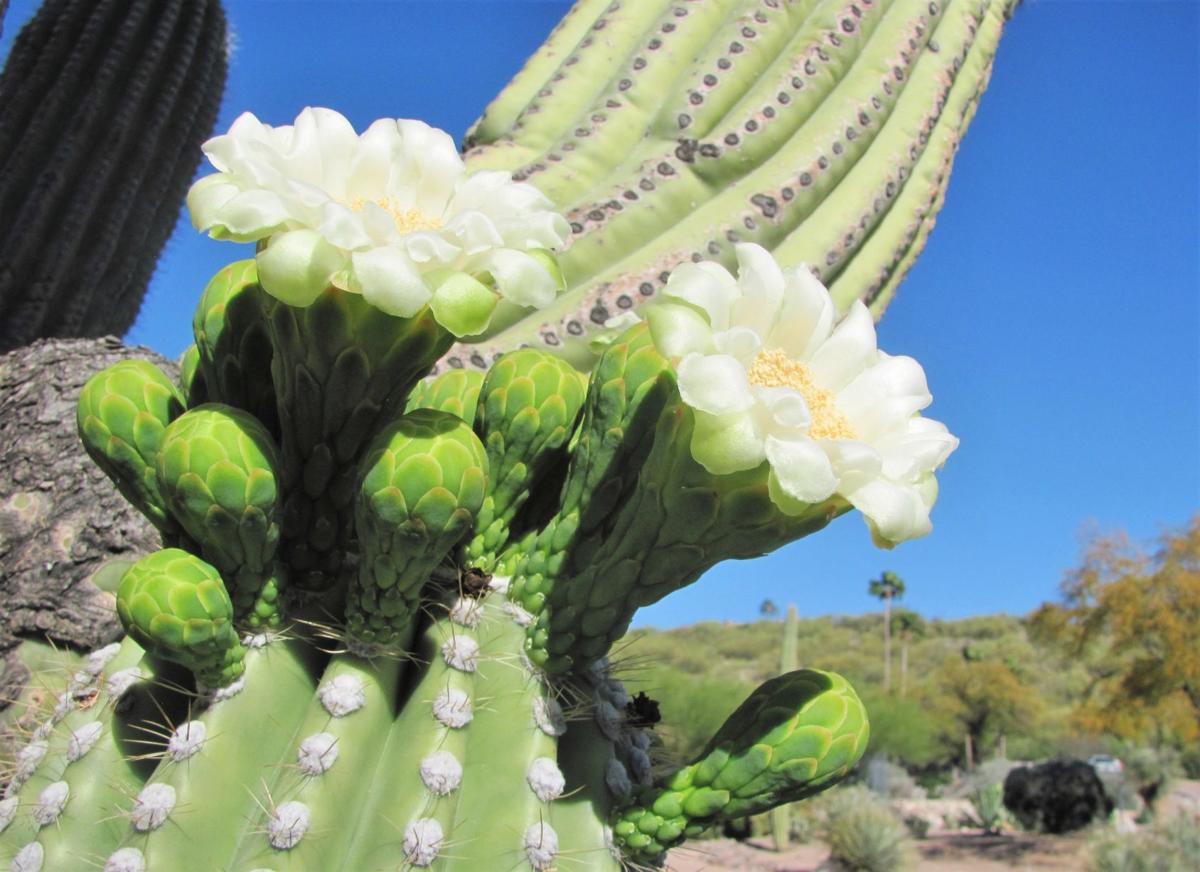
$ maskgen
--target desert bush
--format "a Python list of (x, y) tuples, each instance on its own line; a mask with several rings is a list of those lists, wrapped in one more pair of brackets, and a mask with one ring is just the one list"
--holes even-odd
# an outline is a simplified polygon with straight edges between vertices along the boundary
[(1110, 829), (1103, 830), (1088, 843), (1087, 872), (1193, 872), (1200, 867), (1200, 822), (1190, 815), (1181, 813), (1157, 829), (1130, 833), (1119, 833)]
[(905, 827), (884, 803), (863, 787), (845, 788), (830, 795), (823, 806), (826, 818), (823, 834), (830, 847), (830, 858), (826, 868), (840, 872), (895, 872), (908, 868), (912, 861), (911, 842)]
[(876, 755), (862, 768), (865, 772), (864, 782), (872, 792), (886, 799), (897, 799), (924, 798), (925, 794), (905, 768), (890, 761), (884, 756)]
[(994, 782), (976, 790), (970, 797), (971, 804), (979, 823), (986, 833), (998, 833), (1008, 821), (1008, 815), (1003, 803), (1003, 784), (999, 782)]
[(1036, 766), (1015, 768), (1004, 778), (1003, 803), (1024, 828), (1058, 834), (1081, 829), (1097, 818), (1105, 818), (1112, 812), (1113, 804), (1093, 768), (1083, 761), (1055, 760)]

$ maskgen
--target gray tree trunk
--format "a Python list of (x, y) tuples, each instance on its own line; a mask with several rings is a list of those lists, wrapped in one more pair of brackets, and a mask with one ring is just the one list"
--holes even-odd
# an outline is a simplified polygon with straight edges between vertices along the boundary
[(172, 378), (178, 378), (178, 366), (147, 348), (125, 346), (113, 336), (96, 339), (45, 339), (0, 356), (0, 659), (0, 708), (18, 696), (29, 675), (15, 654), (22, 638), (40, 638), (81, 649), (90, 649), (121, 637), (112, 595), (93, 584), (95, 572), (112, 559), (134, 560), (160, 547), (159, 533), (121, 497), (114, 485), (88, 458), (76, 433), (76, 401), (89, 376), (123, 359), (138, 358), (153, 361)]

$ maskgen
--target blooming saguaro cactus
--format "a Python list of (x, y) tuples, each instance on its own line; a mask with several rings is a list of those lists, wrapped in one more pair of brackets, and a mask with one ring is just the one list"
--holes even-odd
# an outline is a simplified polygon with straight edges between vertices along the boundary
[[(507, 348), (484, 371), (452, 367), (427, 378), (448, 347), (525, 307), (553, 309), (566, 282), (553, 253), (568, 231), (543, 193), (503, 171), (468, 172), (444, 135), (414, 121), (377, 121), (361, 137), (335, 112), (311, 109), (283, 128), (244, 116), (206, 148), (218, 172), (198, 182), (189, 198), (196, 224), (218, 237), (257, 243), (256, 257), (224, 268), (202, 292), (178, 386), (148, 364), (120, 364), (92, 379), (79, 402), (79, 430), (90, 455), (161, 531), (167, 547), (128, 570), (116, 595), (127, 639), (89, 656), (22, 752), (0, 804), (0, 854), (21, 872), (92, 864), (111, 872), (188, 868), (236, 870), (614, 868), (660, 865), (667, 850), (726, 818), (761, 812), (826, 788), (850, 771), (868, 743), (867, 713), (844, 678), (810, 668), (788, 672), (755, 690), (692, 762), (663, 760), (645, 706), (629, 698), (607, 653), (640, 608), (691, 582), (719, 560), (759, 556), (858, 508), (885, 547), (929, 532), (937, 469), (957, 443), (944, 427), (917, 414), (931, 402), (919, 364), (877, 351), (871, 319), (859, 304), (840, 318), (828, 292), (807, 267), (784, 268), (753, 241), (736, 247), (737, 276), (714, 262), (673, 265), (659, 301), (613, 331), (587, 372), (539, 348)], [(722, 17), (695, 6), (696, 21)], [(642, 27), (640, 11), (621, 26)]]
[(245, 116), (209, 147), (221, 172), (198, 182), (191, 196), (198, 225), (259, 244), (257, 258), (222, 270), (202, 295), (180, 386), (146, 363), (121, 363), (88, 382), (78, 412), (86, 448), (162, 532), (169, 546), (128, 569), (116, 597), (127, 640), (93, 655), (25, 750), (0, 807), (1, 842), (16, 870), (59, 869), (90, 856), (108, 870), (179, 869), (467, 868), (656, 865), (671, 847), (726, 817), (755, 813), (821, 790), (846, 774), (864, 751), (869, 731), (863, 707), (844, 678), (810, 669), (790, 672), (756, 690), (690, 765), (657, 760), (651, 723), (630, 700), (605, 655), (639, 608), (690, 582), (718, 560), (764, 553), (858, 507), (883, 545), (927, 533), (936, 470), (956, 443), (943, 426), (916, 415), (930, 400), (919, 364), (877, 351), (871, 321), (860, 305), (838, 320), (828, 293), (806, 268), (784, 270), (759, 246), (740, 246), (738, 277), (711, 262), (679, 267), (646, 319), (618, 329), (589, 374), (539, 349), (505, 353), (486, 374), (457, 369), (421, 382), (451, 340), (485, 322), (496, 300), (535, 302), (559, 284), (547, 245), (561, 238), (543, 197), (521, 183), (463, 174), (443, 136), (413, 122), (379, 121), (358, 140), (335, 112), (307, 109), (292, 128), (271, 129)]

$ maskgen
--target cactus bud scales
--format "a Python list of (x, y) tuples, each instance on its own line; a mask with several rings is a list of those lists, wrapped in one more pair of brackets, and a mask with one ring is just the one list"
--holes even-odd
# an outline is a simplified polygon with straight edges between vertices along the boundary
[[(761, 469), (716, 476), (685, 450), (696, 423), (672, 367), (640, 324), (607, 345), (589, 374), (538, 348), (520, 348), (521, 325), (503, 325), (474, 350), (423, 382), (455, 339), (429, 309), (398, 318), (332, 286), (303, 308), (264, 293), (253, 261), (228, 266), (203, 291), (180, 386), (147, 364), (121, 364), (95, 377), (82, 393), (77, 420), (88, 453), (162, 532), (167, 547), (128, 570), (116, 595), (127, 638), (87, 659), (21, 753), (0, 801), (0, 860), (20, 869), (272, 869), (612, 869), (658, 865), (667, 850), (715, 823), (808, 796), (844, 777), (865, 749), (870, 730), (860, 701), (840, 676), (793, 668), (752, 693), (694, 762), (668, 766), (605, 656), (637, 609), (688, 583), (719, 559), (750, 557), (820, 528), (850, 506), (838, 496), (791, 515), (776, 509)], [(826, 275), (858, 269), (855, 249), (902, 263), (922, 233), (895, 228), (894, 210), (909, 197), (918, 228), (939, 196), (949, 142), (971, 111), (999, 26), (1001, 4), (878, 2), (582, 3), (475, 127), (473, 160), (518, 171), (564, 202), (611, 190), (618, 206), (573, 213), (583, 231), (563, 259), (571, 286), (563, 306), (589, 306), (585, 319), (626, 307), (612, 291), (702, 252), (718, 257), (731, 239), (762, 239), (790, 251), (810, 214), (852, 219), (887, 172), (911, 174)], [(865, 142), (890, 142), (885, 116), (926, 125), (909, 164), (875, 158)], [(847, 106), (871, 106), (856, 131), (823, 138), (830, 120)], [(822, 142), (825, 175), (789, 182), (813, 142)], [(746, 221), (732, 204), (751, 192), (762, 223)], [(798, 64), (803, 87), (773, 91)], [(773, 113), (758, 104), (772, 90)]]

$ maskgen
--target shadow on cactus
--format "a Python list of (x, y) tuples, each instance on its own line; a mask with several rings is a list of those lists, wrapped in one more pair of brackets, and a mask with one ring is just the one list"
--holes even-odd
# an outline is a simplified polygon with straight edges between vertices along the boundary
[(551, 309), (567, 283), (554, 255), (571, 231), (545, 195), (501, 170), (469, 174), (447, 136), (416, 121), (379, 120), (360, 136), (335, 111), (306, 109), (291, 127), (269, 128), (247, 114), (205, 148), (218, 172), (195, 184), (188, 199), (196, 225), (219, 238), (258, 243), (255, 258), (222, 269), (202, 294), (179, 386), (145, 363), (121, 363), (89, 381), (79, 402), (79, 430), (89, 454), (161, 531), (166, 547), (126, 571), (116, 596), (126, 640), (90, 656), (23, 751), (0, 804), (0, 851), (21, 872), (94, 866), (113, 872), (142, 870), (607, 869), (660, 866), (667, 850), (713, 825), (813, 795), (846, 775), (866, 749), (869, 727), (863, 706), (844, 678), (814, 669), (791, 670), (751, 693), (694, 761), (678, 768), (653, 757), (657, 706), (628, 697), (607, 656), (638, 610), (685, 586), (722, 559), (758, 557), (857, 508), (881, 547), (928, 533), (938, 469), (958, 442), (943, 426), (918, 414), (932, 401), (918, 363), (877, 351), (872, 317), (859, 301), (840, 318), (829, 293), (807, 267), (785, 268), (756, 243), (735, 246), (736, 275), (713, 261), (677, 265), (645, 316), (611, 324), (587, 373), (542, 349), (508, 348), (484, 372), (453, 368), (427, 378), (450, 345), (524, 309)]

